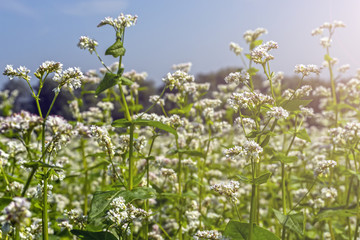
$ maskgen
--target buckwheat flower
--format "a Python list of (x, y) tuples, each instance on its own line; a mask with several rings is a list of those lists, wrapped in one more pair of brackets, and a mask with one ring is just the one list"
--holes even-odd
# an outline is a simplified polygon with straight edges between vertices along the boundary
[(99, 83), (101, 79), (96, 71), (97, 70), (91, 69), (93, 70), (88, 70), (85, 74), (84, 72), (84, 76), (82, 80), (83, 83)]
[(301, 200), (305, 195), (307, 192), (308, 194), (308, 189), (304, 188), (302, 188), (295, 190), (293, 193), (294, 199), (297, 201)]
[(94, 137), (97, 141), (100, 146), (106, 149), (109, 156), (112, 157), (114, 156), (114, 147), (112, 143), (111, 139), (108, 132), (105, 127), (91, 126), (90, 129), (91, 133), (91, 137)]
[(332, 39), (331, 39), (328, 37), (322, 37), (320, 40), (320, 44), (325, 48), (327, 48), (331, 46)]
[(281, 82), (284, 78), (284, 72), (280, 71), (276, 73), (272, 79), (273, 86), (274, 85), (281, 85)]
[(263, 152), (263, 150), (261, 146), (253, 140), (249, 140), (251, 141), (246, 141), (244, 145), (243, 144), (243, 148), (245, 155), (252, 157), (256, 159), (260, 158), (259, 157), (259, 154)]
[(327, 189), (326, 187), (321, 189), (321, 195), (323, 199), (328, 199), (333, 201), (337, 197), (338, 193), (336, 189), (332, 187), (328, 188)]
[(79, 40), (79, 42), (77, 46), (81, 49), (86, 49), (92, 54), (93, 51), (95, 51), (95, 49), (98, 44), (98, 42), (93, 39), (90, 38), (86, 36), (81, 36)]
[(179, 70), (187, 73), (190, 72), (192, 65), (191, 61), (186, 63), (174, 64), (172, 67), (173, 70), (175, 71)]
[(251, 51), (250, 56), (252, 60), (256, 63), (263, 64), (273, 59), (275, 58), (270, 54), (268, 52), (272, 49), (276, 49), (278, 48), (278, 44), (277, 43), (273, 41), (270, 41), (257, 47)]
[(173, 169), (165, 168), (161, 168), (160, 171), (162, 175), (162, 176), (167, 177), (172, 180), (175, 181), (177, 177), (177, 176), (174, 170)]
[(81, 85), (81, 81), (83, 78), (84, 77), (82, 72), (81, 72), (79, 68), (75, 67), (76, 68), (69, 68), (59, 73), (55, 73), (53, 80), (59, 83), (59, 86), (53, 91), (59, 92), (62, 87), (64, 86), (72, 90), (79, 88)]
[(2, 212), (2, 216), (0, 216), (0, 222), (7, 223), (9, 223), (14, 226), (18, 226), (23, 223), (27, 221), (27, 219), (31, 217), (31, 212), (29, 211), (31, 203), (27, 199), (20, 197), (14, 197), (12, 201), (9, 205), (4, 208)]
[(230, 43), (230, 50), (234, 52), (236, 56), (238, 56), (243, 52), (243, 48), (240, 47), (237, 43), (231, 42)]
[(221, 232), (220, 232), (216, 230), (208, 230), (200, 231), (200, 230), (195, 233), (194, 239), (207, 239), (218, 240), (223, 239), (222, 236)]
[(250, 78), (250, 74), (243, 70), (241, 72), (237, 72), (231, 73), (227, 76), (225, 78), (225, 82), (229, 84), (235, 83), (234, 84), (238, 85), (243, 82), (245, 85)]
[(317, 28), (313, 30), (312, 29), (311, 35), (314, 36), (318, 35), (322, 35), (323, 32), (323, 28)]
[(239, 117), (235, 119), (234, 124), (236, 127), (242, 129), (242, 124), (246, 127), (251, 128), (255, 128), (256, 126), (256, 124), (254, 120), (250, 118), (243, 118)]
[(302, 116), (305, 117), (313, 117), (315, 115), (314, 112), (313, 108), (303, 107), (304, 106), (299, 106), (301, 113)]
[(194, 77), (185, 72), (181, 71), (182, 70), (177, 70), (174, 74), (169, 73), (166, 75), (168, 76), (162, 79), (170, 89), (171, 90), (175, 87), (180, 88), (187, 82), (194, 82)]
[(315, 176), (319, 176), (321, 174), (326, 174), (328, 173), (330, 168), (334, 168), (337, 164), (334, 160), (321, 160), (317, 162), (316, 161), (316, 165), (314, 170), (314, 174)]
[(160, 96), (158, 95), (153, 95), (149, 97), (149, 102), (151, 103), (155, 103), (160, 106), (164, 106), (165, 104), (165, 100), (160, 98)]
[(304, 76), (302, 77), (310, 75), (310, 73), (320, 74), (320, 70), (317, 66), (312, 64), (308, 65), (299, 64), (295, 66), (295, 68), (294, 72), (296, 73), (300, 73)]
[(148, 75), (146, 72), (143, 72), (139, 73), (134, 70), (130, 70), (132, 71), (126, 72), (124, 73), (123, 76), (129, 79), (130, 79), (135, 82), (140, 82), (146, 80), (146, 79)]
[(8, 76), (10, 80), (11, 80), (16, 77), (22, 78), (27, 81), (31, 81), (30, 80), (31, 77), (29, 76), (30, 70), (29, 70), (25, 67), (21, 66), (15, 70), (12, 65), (7, 65), (5, 68), (5, 72), (4, 70), (3, 75)]
[(330, 97), (331, 95), (331, 90), (330, 88), (326, 88), (323, 86), (319, 86), (317, 87), (316, 87), (312, 93), (313, 96), (322, 97)]
[(84, 215), (80, 210), (76, 209), (71, 209), (70, 211), (66, 210), (64, 210), (64, 215), (68, 217), (69, 221), (72, 225), (75, 225), (81, 228), (84, 228), (86, 224), (87, 220), (87, 216)]
[(240, 187), (240, 183), (236, 181), (231, 181), (228, 183), (215, 184), (210, 187), (211, 190), (213, 190), (221, 195), (223, 195), (230, 199), (233, 203), (237, 202), (238, 195), (237, 193)]
[(97, 103), (97, 107), (98, 107), (104, 111), (112, 111), (114, 108), (114, 104), (111, 102), (104, 102), (102, 101)]
[(224, 150), (223, 154), (224, 154), (227, 159), (235, 159), (236, 156), (240, 155), (244, 155), (244, 151), (242, 147), (240, 146), (234, 146), (234, 147)]
[(348, 64), (346, 64), (341, 66), (337, 69), (338, 71), (339, 72), (344, 73), (348, 70), (350, 69), (350, 65)]
[(46, 72), (47, 74), (51, 73), (56, 72), (54, 73), (59, 73), (62, 71), (62, 67), (63, 65), (59, 62), (49, 61), (45, 61), (40, 65), (34, 74), (37, 78), (41, 79), (44, 75)]
[(107, 17), (98, 24), (97, 27), (102, 27), (100, 26), (108, 25), (113, 26), (116, 31), (120, 31), (121, 29), (135, 25), (138, 17), (135, 14), (134, 16), (127, 14), (128, 15), (124, 15), (122, 12), (118, 17), (114, 19), (110, 17)]
[(281, 107), (273, 107), (266, 113), (268, 117), (272, 118), (273, 117), (277, 119), (287, 119), (289, 115), (289, 112)]
[(202, 110), (206, 108), (214, 108), (219, 107), (222, 103), (222, 101), (218, 99), (214, 99), (204, 98), (195, 103), (194, 106), (198, 109)]
[(7, 165), (9, 157), (9, 154), (5, 153), (4, 151), (0, 149), (0, 165), (4, 165), (3, 166)]
[(267, 30), (263, 28), (258, 28), (253, 31), (254, 30), (247, 30), (243, 35), (243, 37), (247, 43), (250, 43), (254, 41), (263, 34), (267, 34)]

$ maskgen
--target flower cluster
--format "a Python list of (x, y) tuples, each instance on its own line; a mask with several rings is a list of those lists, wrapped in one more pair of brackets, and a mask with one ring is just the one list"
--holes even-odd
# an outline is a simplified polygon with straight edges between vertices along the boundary
[(60, 73), (63, 65), (59, 62), (49, 61), (45, 61), (40, 65), (34, 74), (37, 78), (41, 79), (44, 75), (46, 72), (47, 74), (55, 72), (56, 73)]
[(138, 17), (135, 14), (134, 16), (129, 14), (125, 15), (122, 12), (118, 17), (114, 19), (111, 17), (107, 17), (98, 24), (97, 27), (102, 27), (100, 26), (108, 25), (113, 26), (116, 31), (119, 31), (126, 27), (129, 27), (135, 25)]
[(55, 89), (53, 90), (56, 92), (60, 92), (60, 90), (63, 86), (68, 88), (72, 90), (79, 88), (81, 86), (81, 82), (84, 76), (83, 75), (79, 68), (75, 67), (76, 68), (69, 68), (64, 71), (57, 73), (55, 73), (53, 80), (59, 83), (59, 86)]
[(197, 231), (195, 235), (195, 239), (207, 239), (218, 240), (222, 239), (222, 233), (216, 230), (209, 230), (199, 231), (201, 230)]
[(237, 93), (233, 93), (229, 99), (228, 98), (227, 102), (233, 109), (237, 111), (240, 108), (244, 109), (251, 108), (265, 104), (272, 104), (274, 103), (274, 99), (270, 96), (261, 93), (253, 92), (249, 92), (245, 91), (247, 92)]
[(245, 83), (245, 85), (250, 78), (250, 76), (246, 71), (242, 70), (241, 72), (230, 73), (229, 75), (225, 77), (225, 82), (229, 84), (233, 83), (237, 85), (241, 84), (239, 83)]
[(272, 118), (273, 117), (277, 119), (287, 119), (289, 116), (289, 112), (281, 107), (273, 107), (270, 109), (271, 110), (266, 113), (268, 117)]
[(81, 36), (79, 40), (78, 47), (81, 49), (87, 49), (90, 53), (91, 55), (94, 50), (95, 52), (95, 49), (98, 44), (98, 42), (93, 39), (90, 38), (86, 36)]
[(273, 41), (270, 41), (257, 47), (251, 51), (250, 56), (252, 60), (256, 63), (263, 64), (275, 58), (274, 57), (274, 56), (268, 53), (272, 49), (276, 49), (278, 48), (278, 44), (277, 43)]
[(303, 77), (306, 76), (310, 75), (310, 73), (320, 74), (320, 70), (317, 66), (312, 64), (308, 65), (299, 64), (295, 66), (295, 68), (294, 72), (297, 73), (301, 73)]
[(178, 70), (172, 74), (170, 73), (168, 73), (166, 77), (162, 79), (170, 89), (171, 91), (174, 87), (181, 88), (185, 83), (189, 83), (194, 82), (194, 76), (190, 75), (186, 72), (179, 70)]
[(134, 207), (132, 204), (126, 204), (125, 200), (122, 196), (117, 198), (113, 199), (111, 203), (110, 202), (111, 209), (107, 212), (106, 217), (109, 220), (117, 227), (125, 231), (129, 231), (128, 224), (132, 223), (134, 220), (139, 219), (145, 218), (149, 216), (149, 213), (139, 208)]
[(190, 62), (186, 62), (188, 63), (183, 63), (177, 64), (172, 66), (172, 69), (175, 71), (179, 70), (187, 73), (190, 72), (192, 65), (192, 63)]
[(263, 34), (267, 34), (267, 30), (263, 28), (258, 28), (254, 30), (247, 30), (243, 35), (244, 40), (245, 38), (246, 43), (250, 43), (256, 40)]
[(31, 77), (28, 75), (30, 72), (31, 71), (26, 68), (27, 67), (21, 66), (16, 69), (14, 69), (12, 65), (7, 65), (5, 68), (5, 72), (4, 70), (3, 75), (8, 76), (11, 81), (14, 77), (22, 78), (27, 81), (31, 81), (30, 80)]
[(24, 198), (18, 197), (14, 197), (11, 203), (3, 209), (2, 214), (3, 214), (0, 218), (0, 222), (7, 223), (9, 223), (14, 226), (17, 226), (23, 223), (29, 218), (31, 217), (31, 212), (29, 211), (30, 207), (30, 202)]
[(238, 56), (243, 52), (243, 48), (240, 47), (237, 43), (231, 42), (230, 43), (230, 50), (234, 52), (236, 56)]
[(238, 197), (238, 193), (237, 193), (240, 187), (240, 183), (236, 181), (231, 181), (228, 183), (215, 184), (210, 187), (211, 190), (213, 190), (221, 195), (224, 195), (229, 198), (232, 202), (236, 202)]

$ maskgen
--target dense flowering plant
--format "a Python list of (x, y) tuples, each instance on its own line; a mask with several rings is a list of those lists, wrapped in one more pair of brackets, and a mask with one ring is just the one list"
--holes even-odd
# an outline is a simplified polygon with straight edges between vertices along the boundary
[[(160, 94), (149, 96), (150, 107), (144, 109), (139, 100), (147, 74), (124, 70), (123, 59), (126, 53), (124, 39), (125, 29), (136, 24), (137, 16), (122, 14), (116, 18), (107, 17), (99, 23), (98, 27), (109, 25), (115, 30), (115, 42), (104, 53), (117, 59), (110, 67), (102, 59), (97, 51), (98, 42), (86, 36), (80, 37), (78, 47), (95, 54), (103, 66), (99, 71), (91, 70), (85, 73), (75, 66), (64, 70), (62, 63), (51, 61), (43, 62), (34, 74), (40, 88), (34, 90), (30, 72), (26, 67), (7, 65), (3, 73), (10, 79), (16, 78), (26, 80), (37, 107), (37, 115), (24, 111), (13, 113), (11, 107), (18, 92), (0, 92), (0, 109), (4, 115), (0, 119), (0, 208), (1, 238), (9, 239), (207, 239), (357, 239), (359, 235), (360, 215), (359, 147), (360, 137), (359, 107), (360, 103), (360, 72), (349, 81), (339, 82), (338, 77), (350, 68), (345, 64), (335, 69), (338, 60), (330, 55), (330, 50), (335, 30), (346, 26), (341, 22), (326, 23), (312, 31), (312, 36), (321, 35), (320, 43), (326, 51), (322, 66), (298, 64), (294, 69), (298, 81), (295, 88), (288, 88), (283, 72), (272, 72), (271, 63), (276, 60), (271, 53), (280, 47), (275, 41), (264, 42), (259, 38), (268, 31), (263, 28), (246, 31), (243, 36), (249, 51), (232, 41), (229, 48), (243, 63), (240, 69), (224, 76), (224, 84), (217, 86), (217, 90), (210, 92), (210, 83), (198, 83), (190, 72), (192, 63), (173, 64), (173, 71), (163, 77), (164, 88)], [(60, 116), (50, 115), (59, 95), (66, 91), (71, 94), (72, 99), (68, 104), (74, 120), (69, 121)], [(50, 77), (55, 81), (50, 108), (45, 111), (40, 100), (40, 94)], [(328, 70), (330, 74), (330, 87), (318, 86), (314, 89), (305, 82)], [(88, 109), (84, 108), (85, 95), (97, 96), (97, 103)], [(113, 119), (115, 106), (119, 106), (124, 118)], [(315, 100), (319, 102), (317, 110), (308, 106)]]

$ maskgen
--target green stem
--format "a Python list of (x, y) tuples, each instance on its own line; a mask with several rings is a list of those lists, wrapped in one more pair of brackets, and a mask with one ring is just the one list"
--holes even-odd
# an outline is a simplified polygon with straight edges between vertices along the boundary
[(180, 150), (179, 143), (178, 144), (178, 139), (176, 136), (176, 145), (178, 152), (178, 193), (179, 197), (178, 206), (179, 206), (178, 217), (179, 231), (178, 229), (179, 236), (179, 240), (182, 240), (182, 221), (181, 223), (182, 215), (182, 166), (181, 162), (182, 156), (179, 150)]
[(256, 175), (256, 163), (251, 157), (251, 165), (252, 171), (251, 169), (252, 178), (252, 182), (253, 182), (252, 186), (251, 199), (250, 216), (249, 225), (250, 223), (249, 236), (249, 240), (253, 240), (253, 231), (255, 216), (255, 212), (256, 190), (256, 186), (254, 183), (255, 177), (256, 179), (255, 173)]
[(130, 135), (129, 158), (129, 180), (128, 185), (129, 183), (128, 190), (130, 190), (130, 192), (133, 188), (133, 178), (134, 168), (134, 164), (132, 156), (133, 155), (134, 133), (134, 126), (132, 123), (130, 126)]
[(81, 154), (83, 165), (85, 177), (84, 175), (84, 184), (83, 189), (84, 199), (83, 214), (86, 215), (87, 215), (88, 207), (88, 180), (89, 182), (88, 175), (88, 170), (86, 158), (85, 153), (85, 140), (83, 139), (82, 138), (80, 142), (81, 146)]
[(47, 197), (48, 183), (47, 172), (47, 168), (43, 168), (44, 180), (43, 197), (42, 221), (42, 232), (43, 240), (48, 240), (48, 211), (47, 204), (48, 200)]

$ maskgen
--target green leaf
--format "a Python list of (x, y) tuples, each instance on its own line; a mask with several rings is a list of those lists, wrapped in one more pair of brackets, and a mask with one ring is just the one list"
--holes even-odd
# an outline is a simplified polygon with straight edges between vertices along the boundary
[[(249, 234), (250, 224), (237, 221), (230, 221), (227, 225), (223, 234), (224, 236), (234, 240), (245, 240), (249, 239)], [(276, 235), (269, 231), (265, 229), (254, 224), (253, 229), (253, 240), (279, 240), (279, 239)]]
[(296, 133), (296, 137), (297, 137), (304, 140), (308, 142), (311, 142), (311, 140), (306, 130), (307, 129), (302, 129)]
[(357, 214), (356, 210), (352, 209), (345, 209), (345, 207), (341, 207), (343, 208), (331, 209), (323, 210), (316, 216), (316, 220), (319, 221), (330, 219), (334, 218), (335, 217), (347, 218), (348, 217), (356, 216)]
[(71, 230), (71, 233), (83, 240), (117, 240), (117, 239), (112, 233), (108, 232), (103, 232), (105, 231), (99, 232), (93, 232), (81, 230), (72, 229), (74, 230)]
[(134, 82), (129, 79), (125, 77), (121, 76), (120, 79), (121, 84), (124, 85), (128, 85), (129, 86), (133, 84)]
[(104, 77), (100, 83), (99, 84), (95, 92), (96, 95), (98, 95), (102, 92), (114, 86), (120, 82), (119, 79), (118, 75), (115, 74), (111, 72), (106, 72)]
[(140, 104), (134, 104), (136, 105), (132, 105), (128, 106), (129, 110), (132, 111), (137, 112), (141, 110), (142, 108), (143, 110), (143, 106)]
[(126, 120), (128, 119), (122, 118), (124, 119), (118, 119), (114, 121), (113, 121), (111, 125), (114, 127), (126, 128), (130, 126), (132, 123), (133, 122)]
[(252, 76), (256, 75), (256, 74), (259, 70), (259, 69), (252, 67), (248, 69), (247, 72), (248, 72), (250, 76)]
[(130, 190), (115, 191), (95, 192), (91, 204), (91, 208), (89, 212), (89, 221), (91, 221), (95, 218), (101, 217), (105, 212), (108, 208), (108, 207), (113, 200), (114, 199), (120, 196), (124, 198), (126, 202), (130, 202), (136, 199), (140, 199), (143, 200), (156, 197), (156, 192), (154, 189), (145, 187), (140, 187), (142, 188), (134, 188), (133, 190), (129, 191)]
[(298, 111), (301, 109), (298, 107), (303, 106), (305, 106), (304, 107), (309, 104), (312, 100), (304, 100), (298, 99), (294, 99), (292, 100), (288, 100), (282, 103), (281, 106), (282, 107), (286, 110), (289, 111)]
[(268, 172), (264, 174), (263, 174), (260, 176), (254, 179), (254, 181), (251, 181), (252, 183), (256, 185), (260, 185), (267, 182), (271, 175), (271, 174), (272, 173)]
[(287, 215), (282, 214), (280, 211), (273, 209), (273, 213), (274, 212), (276, 217), (280, 223), (281, 224), (293, 231), (301, 235), (304, 235), (303, 228), (304, 230), (304, 218), (303, 213), (298, 213)]
[(324, 55), (324, 60), (330, 62), (328, 61), (332, 61), (332, 58), (327, 54)]
[(119, 38), (117, 38), (116, 42), (106, 50), (105, 55), (111, 55), (115, 58), (119, 57), (120, 56), (124, 56), (125, 54), (125, 49), (122, 42)]
[(256, 47), (262, 44), (263, 42), (263, 40), (256, 40), (252, 42), (251, 41), (250, 48), (252, 50)]
[(93, 196), (93, 198), (91, 202), (91, 207), (88, 215), (89, 217), (89, 221), (91, 221), (95, 218), (102, 216), (104, 212), (107, 208), (113, 199), (114, 199), (119, 195), (120, 191), (107, 191), (103, 192), (95, 192)]
[(285, 153), (279, 152), (278, 153), (274, 153), (273, 157), (270, 159), (273, 161), (279, 161), (283, 163), (291, 163), (296, 161), (299, 159), (295, 156), (286, 156)]
[(2, 211), (5, 207), (9, 205), (12, 200), (12, 198), (2, 197), (4, 198), (0, 198), (0, 211)]
[(141, 119), (137, 119), (132, 122), (136, 125), (145, 126), (152, 126), (170, 133), (176, 136), (177, 136), (177, 134), (176, 130), (168, 125), (162, 123), (158, 121), (149, 120)]
[(240, 181), (247, 183), (250, 183), (251, 181), (252, 180), (247, 177), (242, 175), (238, 175), (236, 176), (239, 180)]
[(169, 111), (170, 114), (178, 114), (185, 115), (189, 113), (192, 108), (193, 104), (188, 104), (188, 105), (180, 109), (179, 108), (175, 108)]

